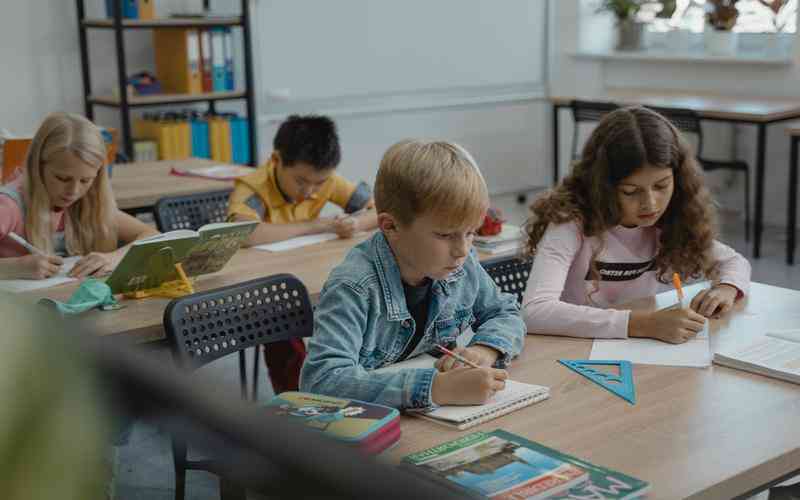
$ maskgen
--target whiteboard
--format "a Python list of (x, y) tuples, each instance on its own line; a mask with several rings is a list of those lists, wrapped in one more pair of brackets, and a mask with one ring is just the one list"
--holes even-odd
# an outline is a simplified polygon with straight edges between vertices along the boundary
[(541, 87), (545, 76), (545, 0), (322, 0), (260, 0), (255, 3), (253, 33), (256, 44), (254, 48), (259, 96), (276, 96), (297, 102), (380, 95), (399, 95), (470, 88)]

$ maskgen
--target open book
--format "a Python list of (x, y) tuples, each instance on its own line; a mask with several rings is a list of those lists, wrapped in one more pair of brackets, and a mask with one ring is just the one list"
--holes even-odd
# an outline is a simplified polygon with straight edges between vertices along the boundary
[(782, 330), (769, 332), (755, 340), (739, 346), (721, 350), (715, 353), (713, 359), (714, 363), (787, 381), (800, 384), (800, 329), (793, 330)]
[(213, 165), (215, 166), (186, 168), (173, 166), (170, 173), (174, 175), (185, 176), (198, 177), (224, 181), (231, 180), (255, 173), (256, 168), (238, 165)]
[[(456, 405), (441, 406), (431, 411), (408, 411), (409, 415), (430, 420), (437, 423), (462, 430), (472, 427), (543, 400), (549, 397), (549, 387), (508, 380), (506, 380), (506, 386), (504, 390), (497, 393), (485, 403), (481, 405), (456, 406)], [(375, 372), (395, 372), (403, 369), (432, 368), (436, 359), (429, 355), (423, 354), (399, 363), (375, 370)]]
[(177, 230), (137, 241), (133, 244), (107, 281), (113, 293), (125, 293), (159, 287), (162, 283), (179, 279), (175, 266), (176, 262), (181, 264), (187, 276), (194, 276), (216, 272), (222, 269), (258, 224), (258, 220), (241, 222), (219, 223), (207, 224), (196, 231), (188, 230)]

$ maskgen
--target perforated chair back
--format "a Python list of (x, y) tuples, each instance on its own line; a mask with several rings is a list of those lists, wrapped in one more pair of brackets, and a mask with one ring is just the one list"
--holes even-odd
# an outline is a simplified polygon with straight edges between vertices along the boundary
[(697, 136), (697, 155), (702, 157), (703, 137), (700, 117), (695, 110), (679, 108), (667, 108), (655, 106), (646, 106), (647, 108), (660, 114), (669, 120), (679, 131)]
[(577, 159), (579, 154), (578, 141), (578, 124), (582, 122), (599, 122), (604, 116), (620, 107), (618, 104), (610, 102), (597, 102), (576, 100), (572, 100), (570, 105), (574, 122), (572, 144), (572, 155), (573, 159)]
[(164, 314), (164, 326), (175, 360), (186, 368), (194, 369), (222, 357), (251, 347), (294, 338), (311, 336), (313, 331), (313, 313), (307, 289), (298, 278), (289, 274), (279, 274), (213, 290), (197, 293), (175, 299), (168, 304)]
[(511, 255), (492, 259), (480, 262), (489, 275), (503, 292), (514, 294), (517, 298), (518, 303), (521, 303), (531, 270), (533, 261), (532, 258), (523, 258), (516, 255)]
[(216, 222), (224, 222), (227, 216), (228, 202), (231, 189), (199, 193), (189, 195), (163, 198), (158, 201), (154, 208), (155, 219), (158, 230), (163, 232), (181, 229), (195, 230), (206, 224)]

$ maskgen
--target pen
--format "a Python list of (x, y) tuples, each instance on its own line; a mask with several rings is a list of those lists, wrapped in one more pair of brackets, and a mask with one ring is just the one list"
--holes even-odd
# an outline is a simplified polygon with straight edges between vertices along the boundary
[(684, 298), (684, 294), (679, 274), (677, 273), (673, 273), (672, 280), (674, 286), (676, 290), (679, 301), (679, 303), (682, 303)]
[(32, 254), (33, 254), (45, 257), (48, 255), (46, 253), (32, 245), (23, 238), (12, 231), (13, 232), (8, 233), (8, 237), (9, 237), (27, 250)]
[(436, 347), (441, 351), (447, 355), (451, 356), (458, 361), (474, 368), (482, 368), (479, 365), (446, 348), (442, 346), (437, 344)]

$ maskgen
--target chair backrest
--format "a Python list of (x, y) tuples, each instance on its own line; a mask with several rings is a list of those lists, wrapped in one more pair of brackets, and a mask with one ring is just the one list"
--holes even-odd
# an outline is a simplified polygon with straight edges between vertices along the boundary
[(681, 108), (670, 108), (654, 106), (646, 106), (647, 108), (660, 114), (669, 120), (680, 132), (697, 135), (697, 156), (701, 155), (703, 143), (703, 137), (700, 117), (694, 110)]
[(228, 202), (231, 189), (199, 193), (189, 195), (161, 198), (154, 207), (154, 215), (158, 230), (163, 232), (181, 229), (188, 229), (195, 230), (206, 224), (216, 222), (224, 222), (227, 216)]
[(516, 255), (504, 256), (480, 262), (484, 268), (502, 291), (516, 295), (518, 303), (521, 303), (528, 280), (533, 262), (532, 258), (523, 258)]
[(577, 159), (578, 155), (578, 124), (581, 122), (598, 122), (607, 114), (619, 108), (618, 104), (611, 102), (599, 102), (576, 100), (572, 100), (570, 105), (574, 122), (572, 144), (572, 155), (573, 159)]
[(166, 307), (163, 322), (173, 355), (179, 364), (189, 369), (195, 369), (224, 356), (255, 346), (294, 338), (311, 336), (313, 331), (313, 315), (310, 299), (306, 288), (300, 280), (291, 274), (278, 274), (212, 290), (196, 293), (172, 300)]

